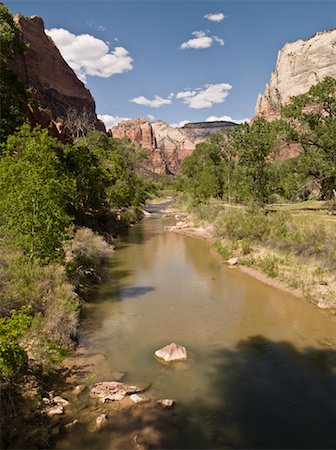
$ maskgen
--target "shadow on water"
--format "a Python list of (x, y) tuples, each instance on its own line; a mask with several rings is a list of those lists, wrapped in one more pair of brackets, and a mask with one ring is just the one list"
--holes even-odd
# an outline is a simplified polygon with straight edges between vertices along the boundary
[[(88, 431), (83, 424), (77, 432), (77, 439), (80, 433), (80, 448), (119, 449), (136, 447), (134, 439), (145, 448), (180, 449), (335, 449), (336, 443), (336, 351), (329, 349), (297, 349), (289, 342), (274, 342), (262, 336), (256, 336), (240, 341), (233, 350), (224, 350), (216, 351), (214, 369), (209, 376), (212, 387), (210, 394), (211, 399), (196, 399), (192, 404), (182, 405), (178, 403), (174, 409), (161, 411), (158, 407), (134, 406), (117, 413), (106, 430), (97, 434)], [(57, 448), (70, 448), (62, 445)]]
[(215, 355), (215, 372), (211, 380), (213, 395), (218, 398), (214, 407), (209, 408), (201, 402), (195, 402), (189, 412), (185, 410), (185, 415), (195, 415), (195, 423), (186, 422), (185, 436), (181, 435), (175, 448), (230, 448), (253, 449), (336, 449), (336, 351), (329, 349), (322, 350), (309, 348), (300, 351), (288, 342), (273, 342), (262, 336), (255, 336), (239, 342), (234, 350), (218, 350)]

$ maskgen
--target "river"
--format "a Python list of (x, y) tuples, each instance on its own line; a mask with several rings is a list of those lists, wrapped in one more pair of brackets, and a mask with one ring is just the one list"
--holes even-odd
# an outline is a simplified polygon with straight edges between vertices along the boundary
[[(170, 420), (168, 425), (161, 421), (155, 422), (160, 436), (158, 448), (207, 448), (211, 449), (238, 448), (273, 449), (336, 448), (336, 320), (304, 300), (262, 283), (234, 268), (228, 267), (208, 242), (165, 230), (172, 219), (164, 219), (157, 213), (133, 227), (118, 243), (107, 282), (95, 289), (84, 308), (79, 348), (93, 348), (105, 355), (104, 362), (96, 367), (90, 381), (110, 381), (114, 371), (125, 372), (125, 382), (151, 384), (148, 393), (158, 398), (173, 398), (176, 403), (174, 409), (164, 412)], [(80, 426), (77, 432), (58, 438), (56, 448), (118, 448), (117, 440), (111, 439), (116, 430), (93, 434)], [(153, 356), (154, 351), (174, 341), (186, 347), (190, 354), (190, 361), (186, 367), (163, 366)], [(130, 440), (119, 445), (137, 447), (132, 422), (118, 429), (130, 432)], [(73, 417), (80, 417), (80, 410), (73, 412)], [(118, 425), (118, 413), (114, 421)]]

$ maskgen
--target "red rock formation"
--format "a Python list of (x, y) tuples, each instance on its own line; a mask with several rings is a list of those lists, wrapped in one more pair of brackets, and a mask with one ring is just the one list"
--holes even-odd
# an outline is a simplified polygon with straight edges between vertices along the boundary
[(118, 138), (128, 137), (132, 142), (141, 147), (151, 150), (151, 159), (152, 169), (155, 173), (164, 174), (175, 174), (179, 172), (182, 162), (185, 157), (190, 156), (198, 143), (203, 142), (212, 133), (218, 132), (226, 126), (235, 126), (235, 124), (227, 124), (223, 122), (218, 123), (203, 123), (190, 125), (180, 128), (175, 128), (160, 120), (157, 121), (152, 124), (146, 119), (131, 119), (120, 123), (112, 128), (109, 132), (113, 137)]
[(78, 78), (65, 61), (50, 37), (45, 34), (43, 19), (37, 16), (27, 17), (17, 14), (14, 19), (21, 29), (22, 40), (30, 45), (23, 55), (13, 63), (13, 69), (26, 86), (31, 89), (33, 96), (39, 101), (39, 107), (30, 109), (28, 115), (33, 124), (38, 123), (45, 127), (49, 127), (52, 135), (59, 135), (60, 127), (54, 123), (67, 116), (68, 110), (77, 111), (80, 115), (84, 110), (89, 115), (95, 128), (105, 132), (105, 125), (97, 119), (94, 100), (90, 92)]

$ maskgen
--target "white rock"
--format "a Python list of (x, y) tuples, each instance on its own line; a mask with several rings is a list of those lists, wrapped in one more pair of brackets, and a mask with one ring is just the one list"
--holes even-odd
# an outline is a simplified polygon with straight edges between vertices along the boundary
[(176, 228), (178, 229), (182, 229), (187, 228), (189, 227), (188, 223), (182, 221), (178, 221), (176, 224)]
[(107, 423), (107, 415), (105, 414), (100, 414), (96, 419), (96, 428), (97, 430), (101, 430)]
[(264, 95), (259, 94), (256, 107), (256, 115), (271, 118), (279, 118), (281, 107), (288, 103), (290, 97), (305, 93), (314, 85), (321, 81), (327, 76), (336, 77), (335, 51), (336, 30), (331, 30), (317, 33), (309, 39), (300, 39), (296, 41), (288, 43), (279, 51), (275, 69), (272, 73), (270, 81), (266, 88)]
[(65, 431), (69, 432), (79, 423), (78, 419), (75, 419), (75, 420), (69, 423), (64, 426)]
[(79, 395), (80, 394), (86, 389), (86, 385), (82, 384), (78, 385), (76, 385), (72, 392), (76, 395)]
[(62, 405), (60, 406), (64, 407), (69, 405), (69, 402), (65, 399), (59, 396), (56, 396), (51, 399), (51, 402), (57, 405)]
[(227, 263), (230, 265), (236, 265), (238, 262), (238, 257), (234, 257), (229, 259), (228, 258)]
[(59, 405), (57, 405), (52, 407), (51, 407), (46, 410), (47, 415), (51, 417), (55, 415), (60, 415), (64, 413), (64, 409), (63, 406)]
[(328, 306), (325, 302), (321, 301), (320, 300), (317, 304), (318, 307), (322, 309), (327, 309), (328, 307)]
[(176, 344), (176, 343), (172, 343), (156, 351), (155, 352), (155, 356), (160, 359), (162, 359), (167, 362), (169, 362), (182, 361), (187, 359), (187, 352), (185, 347)]
[(171, 408), (174, 404), (174, 400), (172, 399), (161, 399), (156, 402), (161, 406), (165, 408)]
[(90, 395), (96, 397), (100, 398), (102, 403), (103, 403), (107, 400), (117, 401), (121, 400), (128, 394), (133, 394), (142, 390), (142, 389), (136, 386), (132, 386), (116, 381), (110, 382), (103, 382), (97, 383), (91, 388)]
[(130, 398), (134, 403), (138, 404), (136, 403), (142, 403), (146, 401), (145, 399), (137, 394), (132, 394), (131, 396), (130, 394)]

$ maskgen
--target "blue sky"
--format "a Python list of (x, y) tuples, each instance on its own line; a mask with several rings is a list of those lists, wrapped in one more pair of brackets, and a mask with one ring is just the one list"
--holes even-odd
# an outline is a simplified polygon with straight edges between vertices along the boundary
[(203, 121), (210, 117), (220, 117), (227, 116), (238, 120), (252, 117), (258, 92), (263, 91), (274, 67), (278, 51), (286, 42), (308, 37), (321, 30), (335, 28), (336, 18), (336, 1), (234, 1), (172, 0), (74, 1), (6, 1), (13, 13), (42, 16), (47, 28), (63, 53), (89, 88), (96, 101), (98, 114), (109, 116), (111, 122), (117, 118), (149, 117), (173, 123), (184, 121)]

